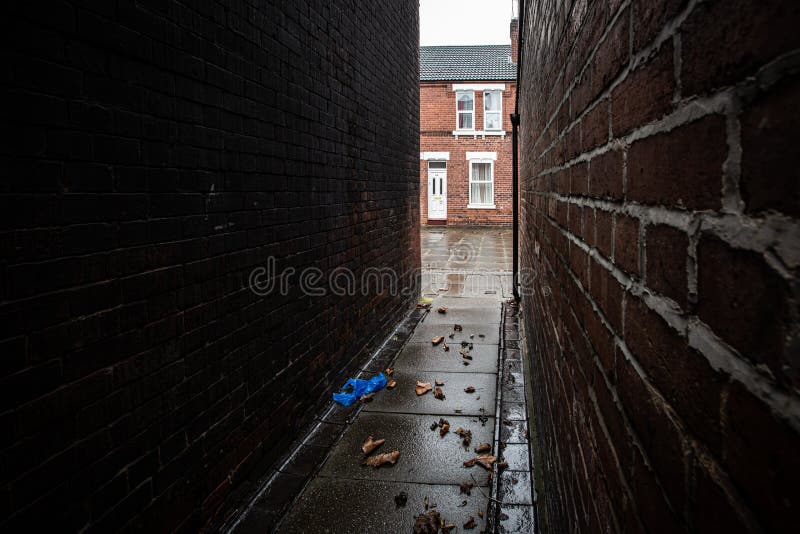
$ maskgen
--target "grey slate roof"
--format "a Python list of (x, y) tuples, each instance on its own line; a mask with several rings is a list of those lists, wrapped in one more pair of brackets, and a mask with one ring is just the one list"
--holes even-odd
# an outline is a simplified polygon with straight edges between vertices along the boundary
[(477, 45), (465, 46), (420, 46), (420, 80), (424, 81), (487, 80), (515, 80), (517, 65), (510, 61), (511, 45)]

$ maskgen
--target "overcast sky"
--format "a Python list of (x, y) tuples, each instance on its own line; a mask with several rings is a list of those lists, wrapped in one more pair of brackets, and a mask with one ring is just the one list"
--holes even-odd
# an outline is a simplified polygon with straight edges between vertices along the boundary
[(420, 42), (421, 46), (432, 45), (484, 44), (510, 44), (509, 24), (512, 16), (512, 0), (420, 0)]

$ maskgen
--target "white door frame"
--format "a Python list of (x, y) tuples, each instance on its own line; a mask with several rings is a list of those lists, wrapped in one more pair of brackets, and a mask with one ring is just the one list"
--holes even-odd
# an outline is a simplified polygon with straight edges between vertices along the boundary
[[(447, 162), (444, 160), (428, 160), (428, 219), (435, 220), (446, 220), (447, 216)], [(431, 163), (436, 164), (437, 169), (431, 167)]]

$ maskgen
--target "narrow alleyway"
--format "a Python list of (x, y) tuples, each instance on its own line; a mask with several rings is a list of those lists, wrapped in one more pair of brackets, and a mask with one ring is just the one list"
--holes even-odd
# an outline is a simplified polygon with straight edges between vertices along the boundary
[[(321, 450), (309, 450), (308, 439), (298, 455), (288, 460), (272, 482), (275, 488), (264, 488), (232, 532), (261, 532), (275, 524), (278, 532), (390, 532), (411, 530), (417, 516), (429, 510), (438, 511), (445, 525), (455, 525), (456, 530), (486, 531), (488, 518), (497, 513), (499, 532), (533, 531), (532, 496), (523, 383), (518, 350), (502, 348), (503, 302), (509, 291), (510, 232), (506, 229), (425, 229), (423, 233), (423, 302), (431, 304), (392, 365), (395, 388), (379, 390), (373, 400), (343, 419), (350, 424), (323, 460)], [(281, 481), (297, 484), (298, 456), (317, 457), (317, 470), (281, 520), (274, 505)], [(366, 466), (361, 446), (368, 436), (386, 440), (371, 456), (398, 450), (401, 455), (395, 464), (377, 468)], [(481, 444), (500, 462), (504, 461), (499, 489), (492, 479), (499, 470), (497, 464), (486, 470), (479, 465), (465, 468), (464, 463), (478, 456)], [(350, 411), (333, 404), (320, 421), (328, 425), (343, 421), (336, 416)], [(441, 389), (441, 399), (435, 389), (418, 396), (414, 388), (418, 380)], [(497, 383), (518, 386), (504, 389), (512, 404), (500, 406)], [(506, 351), (511, 361), (506, 363), (507, 379), (497, 379)], [(361, 378), (376, 376), (378, 369), (367, 364)], [(490, 502), (511, 504), (498, 511)], [(439, 335), (445, 339), (434, 346), (431, 340)], [(505, 331), (511, 334), (516, 331), (516, 322)]]

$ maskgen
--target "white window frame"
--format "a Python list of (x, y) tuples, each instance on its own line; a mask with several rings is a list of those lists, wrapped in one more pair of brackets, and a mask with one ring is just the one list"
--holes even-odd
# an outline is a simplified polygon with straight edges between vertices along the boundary
[[(458, 115), (456, 112), (456, 129), (452, 131), (452, 135), (456, 138), (470, 136), (474, 139), (480, 138), (485, 139), (488, 137), (500, 137), (505, 138), (507, 132), (503, 130), (478, 130), (474, 122), (475, 117), (473, 117), (473, 126), (477, 129), (469, 130), (458, 130)], [(466, 92), (471, 91), (475, 92), (494, 91), (504, 92), (506, 89), (506, 84), (500, 83), (463, 83), (459, 84), (452, 84), (452, 90), (455, 92)], [(503, 125), (502, 116), (502, 109), (501, 112), (501, 125)]]
[[(475, 132), (475, 118), (476, 114), (475, 103), (475, 91), (471, 90), (460, 90), (455, 92), (456, 125), (456, 131), (461, 132)], [(471, 111), (459, 111), (458, 106), (459, 97), (464, 94), (470, 94), (472, 98), (473, 107)], [(459, 128), (459, 114), (470, 114), (472, 117), (472, 128)]]
[[(483, 109), (484, 127), (484, 131), (490, 131), (494, 132), (503, 130), (503, 115), (502, 111), (503, 107), (503, 95), (502, 91), (496, 90), (487, 90), (483, 92), (483, 102), (484, 104)], [(488, 94), (498, 94), (499, 96), (500, 107), (498, 111), (492, 111), (492, 113), (499, 113), (500, 122), (498, 128), (490, 129), (487, 124), (487, 116), (486, 101), (487, 103), (486, 95)]]
[[(469, 202), (467, 207), (471, 209), (495, 209), (496, 207), (494, 201), (494, 162), (496, 158), (486, 157), (480, 157), (478, 158), (468, 159), (469, 171)], [(491, 183), (491, 203), (485, 204), (479, 204), (472, 201), (472, 183)], [(490, 172), (490, 180), (473, 180), (473, 163), (484, 163), (489, 164)]]

